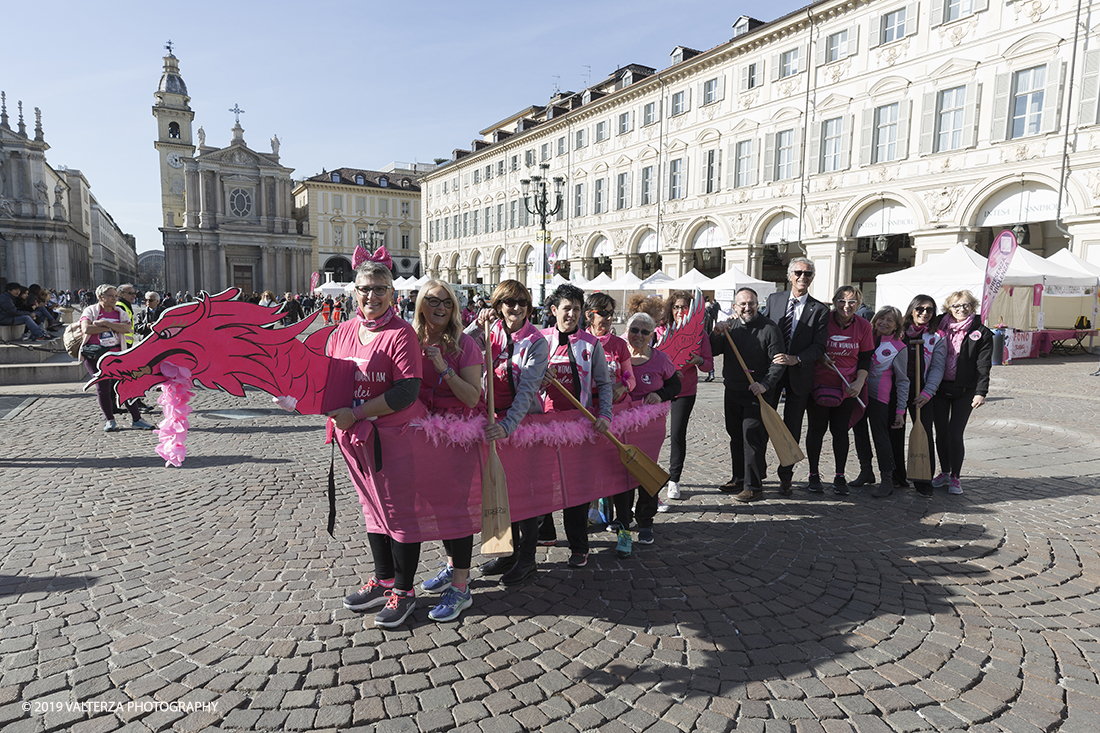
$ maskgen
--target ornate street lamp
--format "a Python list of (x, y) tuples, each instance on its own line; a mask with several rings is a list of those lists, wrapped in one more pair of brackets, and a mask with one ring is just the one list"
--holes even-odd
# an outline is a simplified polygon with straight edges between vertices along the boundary
[[(540, 245), (540, 255), (542, 259), (539, 307), (545, 302), (547, 273), (549, 272), (549, 251), (550, 239), (547, 227), (547, 220), (561, 210), (563, 200), (562, 189), (565, 178), (558, 176), (548, 179), (549, 163), (540, 163), (539, 168), (542, 173), (520, 181), (523, 188), (524, 205), (527, 211), (539, 217), (540, 229), (539, 235)], [(551, 179), (554, 185), (553, 202), (551, 205), (551, 195), (548, 189)], [(534, 185), (533, 196), (531, 190), (532, 183)]]

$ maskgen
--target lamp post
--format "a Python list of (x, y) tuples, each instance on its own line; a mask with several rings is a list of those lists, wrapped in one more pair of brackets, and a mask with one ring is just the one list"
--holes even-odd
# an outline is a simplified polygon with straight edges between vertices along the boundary
[[(559, 212), (563, 203), (562, 188), (565, 178), (558, 176), (548, 179), (549, 163), (539, 164), (540, 174), (520, 180), (523, 190), (524, 204), (527, 211), (539, 217), (540, 227), (539, 237), (541, 264), (540, 273), (541, 277), (539, 307), (545, 302), (548, 265), (549, 235), (547, 227), (547, 220)], [(553, 204), (551, 204), (551, 195), (548, 189), (551, 179), (554, 185)], [(532, 183), (534, 187), (533, 196), (531, 190)]]

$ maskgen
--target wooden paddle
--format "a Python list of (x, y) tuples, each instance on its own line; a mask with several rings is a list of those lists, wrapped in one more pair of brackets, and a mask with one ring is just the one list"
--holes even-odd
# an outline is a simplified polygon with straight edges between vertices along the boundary
[[(931, 481), (931, 458), (929, 448), (928, 436), (921, 420), (920, 407), (916, 407), (914, 424), (910, 432), (908, 450), (907, 477), (914, 480), (925, 481)], [(915, 394), (919, 396), (921, 391), (921, 365), (920, 352), (923, 348), (923, 343), (917, 343), (917, 364), (914, 370), (915, 388)]]
[[(760, 404), (761, 416), (764, 425), (782, 466), (792, 466), (805, 458), (798, 444), (777, 412), (761, 395), (757, 395)], [(749, 370), (727, 330), (725, 335), (748, 380), (750, 385), (756, 381)]]
[[(618, 449), (621, 462), (628, 471), (651, 496), (655, 496), (669, 480), (669, 474), (647, 455), (635, 446), (621, 443), (612, 433), (608, 432), (604, 434)], [(550, 382), (559, 390), (594, 424), (597, 419), (576, 397), (553, 377), (549, 377)]]
[[(490, 440), (488, 455), (482, 474), (482, 535), (481, 554), (488, 557), (505, 557), (513, 554), (513, 542), (511, 530), (509, 499), (505, 474), (497, 452), (496, 440)], [(490, 324), (486, 322), (485, 331), (485, 361), (487, 391), (488, 425), (493, 426), (495, 421), (493, 378), (494, 374), (491, 351)]]

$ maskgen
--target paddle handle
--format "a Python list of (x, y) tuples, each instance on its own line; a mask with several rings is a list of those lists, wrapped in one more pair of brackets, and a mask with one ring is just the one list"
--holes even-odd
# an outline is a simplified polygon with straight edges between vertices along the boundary
[[(839, 376), (846, 387), (850, 387), (850, 383), (839, 370), (834, 363), (830, 362), (830, 366), (837, 374)], [(855, 398), (860, 406), (866, 410), (866, 406), (859, 396), (856, 396)]]
[[(548, 376), (549, 381), (569, 399), (582, 413), (586, 417), (594, 424), (598, 420), (581, 402), (554, 377)], [(625, 446), (613, 435), (609, 432), (604, 434), (612, 441), (615, 446), (621, 450), (625, 450)]]
[[(757, 381), (754, 378), (748, 369), (746, 364), (729, 334), (728, 329), (724, 334), (731, 347), (747, 378), (750, 386)], [(765, 402), (762, 394), (757, 396), (762, 405)]]
[[(916, 397), (919, 397), (921, 392), (921, 353), (923, 346), (923, 342), (918, 342), (914, 354), (915, 360), (914, 371), (915, 391)], [(920, 424), (920, 407), (915, 405), (915, 423)]]
[[(487, 393), (486, 397), (488, 412), (487, 411), (488, 427), (495, 424), (494, 394), (493, 379), (494, 375), (491, 351), (492, 347), (490, 338), (491, 324), (487, 321), (485, 325), (485, 338), (484, 355), (486, 375), (486, 389)], [(490, 445), (495, 445), (495, 441), (490, 441)]]

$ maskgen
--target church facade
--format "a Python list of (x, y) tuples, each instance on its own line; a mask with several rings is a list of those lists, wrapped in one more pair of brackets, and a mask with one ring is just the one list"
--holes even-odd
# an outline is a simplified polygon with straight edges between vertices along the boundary
[(228, 147), (207, 146), (203, 127), (192, 133), (194, 116), (185, 84), (179, 72), (179, 60), (168, 50), (152, 113), (157, 120), (158, 134), (155, 144), (160, 161), (166, 287), (169, 291), (216, 292), (235, 286), (246, 292), (303, 292), (308, 289), (312, 260), (311, 236), (299, 235), (292, 215), (292, 169), (280, 165), (278, 137), (272, 137), (270, 153), (256, 152), (246, 144), (238, 110)]

